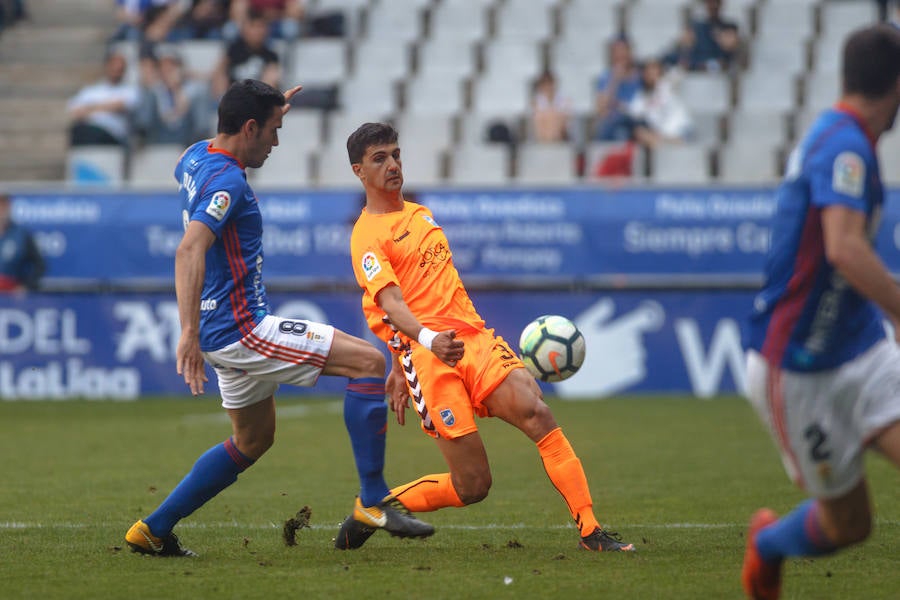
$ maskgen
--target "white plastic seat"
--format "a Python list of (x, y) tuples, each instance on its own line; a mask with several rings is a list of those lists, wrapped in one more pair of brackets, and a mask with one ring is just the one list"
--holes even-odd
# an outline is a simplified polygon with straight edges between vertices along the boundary
[(222, 41), (214, 40), (186, 40), (178, 43), (178, 50), (186, 72), (201, 79), (209, 79), (212, 75), (225, 53), (225, 45)]
[(413, 42), (421, 36), (423, 23), (423, 8), (412, 6), (407, 2), (399, 2), (395, 0), (383, 0), (371, 7), (367, 14), (366, 35), (370, 38), (389, 35), (392, 40), (398, 43)]
[(578, 178), (576, 167), (576, 152), (568, 143), (555, 144), (525, 143), (518, 146), (515, 174), (515, 181), (522, 184), (539, 185), (569, 185), (577, 182)]
[(248, 170), (253, 186), (259, 189), (274, 188), (288, 188), (307, 187), (313, 184), (310, 154), (313, 150), (303, 147), (293, 147), (283, 143), (272, 152), (262, 167)]
[(297, 41), (293, 46), (290, 52), (291, 56), (288, 62), (292, 73), (288, 81), (299, 81), (306, 85), (325, 85), (338, 83), (345, 78), (348, 71), (346, 46), (343, 40), (331, 38), (314, 38)]
[(174, 176), (175, 167), (185, 148), (182, 144), (160, 144), (146, 146), (135, 152), (132, 158), (129, 180), (131, 184), (144, 187), (153, 187), (163, 189), (177, 189), (178, 183)]
[(397, 108), (395, 82), (374, 72), (362, 74), (358, 76), (344, 80), (340, 85), (339, 102), (342, 110), (353, 112), (372, 112), (384, 114), (392, 114)]
[(779, 39), (796, 43), (797, 40), (805, 40), (813, 34), (814, 26), (814, 15), (812, 3), (780, 1), (770, 2), (768, 1), (758, 7), (757, 12), (757, 37), (775, 42)]
[(495, 13), (497, 26), (496, 35), (497, 39), (511, 39), (528, 41), (535, 43), (551, 38), (553, 31), (553, 1), (542, 0), (506, 0)]
[(486, 38), (488, 34), (488, 15), (486, 6), (491, 2), (473, 2), (449, 1), (442, 1), (431, 10), (429, 41), (455, 41), (461, 44), (475, 42)]
[(394, 39), (368, 38), (359, 42), (355, 47), (353, 53), (353, 77), (359, 77), (376, 76), (394, 81), (404, 79), (410, 72), (410, 48), (408, 44), (397, 43)]
[(426, 39), (419, 47), (417, 52), (418, 60), (418, 74), (441, 72), (446, 77), (454, 77), (458, 79), (472, 75), (475, 70), (475, 56), (473, 42), (456, 40), (446, 38), (442, 39)]
[(304, 109), (292, 108), (283, 119), (282, 127), (279, 131), (279, 148), (273, 151), (272, 155), (279, 152), (285, 147), (305, 151), (316, 148), (321, 145), (323, 124), (322, 112), (314, 109)]
[(820, 11), (821, 23), (821, 33), (823, 37), (842, 39), (855, 30), (865, 26), (875, 24), (878, 20), (877, 6), (875, 2), (842, 2), (830, 1), (822, 3)]
[(776, 163), (776, 156), (775, 147), (762, 144), (749, 144), (741, 142), (736, 143), (732, 142), (721, 148), (718, 155), (719, 169), (718, 182), (732, 184), (771, 184), (779, 181), (779, 175)]
[(649, 178), (652, 183), (670, 185), (704, 185), (709, 183), (711, 179), (709, 171), (709, 153), (706, 147), (697, 145), (663, 144), (652, 150), (652, 165)]
[(511, 77), (516, 75), (527, 78), (534, 78), (542, 68), (543, 59), (540, 46), (534, 43), (517, 40), (496, 40), (486, 44), (483, 50), (484, 54), (485, 71)]
[(838, 72), (816, 71), (807, 76), (805, 81), (804, 104), (804, 108), (814, 111), (820, 111), (831, 106), (837, 101), (841, 94), (841, 82)]
[(739, 109), (730, 113), (728, 121), (728, 144), (743, 144), (751, 147), (760, 146), (767, 146), (774, 147), (782, 145), (786, 140), (787, 124), (785, 116), (781, 111), (751, 111)]
[(678, 89), (682, 100), (691, 111), (725, 112), (730, 108), (731, 100), (730, 83), (725, 75), (710, 73), (689, 73), (678, 83)]
[(401, 148), (405, 145), (406, 140), (429, 138), (433, 140), (436, 147), (449, 148), (453, 143), (453, 118), (448, 115), (431, 115), (411, 113), (402, 113), (393, 120), (394, 127), (398, 131)]
[(573, 0), (562, 6), (560, 16), (562, 33), (562, 37), (572, 37), (596, 41), (602, 43), (606, 43), (621, 29), (620, 8), (622, 2), (618, 0)]
[(751, 111), (780, 111), (785, 112), (793, 110), (797, 106), (795, 81), (789, 73), (775, 72), (768, 70), (750, 70), (742, 77), (738, 104), (740, 108)]
[(476, 143), (456, 146), (450, 156), (448, 181), (452, 184), (466, 186), (494, 186), (505, 185), (510, 182), (509, 169), (509, 150), (507, 146), (502, 144), (490, 144)]
[(124, 181), (126, 156), (124, 149), (118, 146), (104, 145), (87, 145), (83, 146), (73, 146), (68, 149), (66, 157), (66, 178), (68, 182), (77, 184), (98, 185), (119, 185)]
[(349, 162), (345, 141), (347, 136), (343, 136), (343, 141), (338, 137), (334, 137), (315, 155), (316, 173), (315, 183), (319, 187), (341, 187), (351, 189), (356, 189), (362, 192), (362, 188), (359, 180), (355, 175)]
[(549, 48), (549, 63), (553, 71), (558, 74), (564, 71), (575, 72), (573, 71), (590, 72), (592, 82), (607, 67), (609, 47), (604, 38), (581, 37), (573, 35), (559, 38)]
[(463, 89), (462, 80), (448, 77), (441, 73), (430, 74), (425, 72), (408, 81), (406, 87), (406, 98), (405, 111), (423, 114), (454, 114), (460, 112), (463, 108)]
[(513, 74), (496, 72), (498, 73), (485, 73), (475, 84), (472, 100), (472, 110), (485, 113), (523, 113), (528, 111), (530, 106), (529, 91), (531, 84), (530, 80)]

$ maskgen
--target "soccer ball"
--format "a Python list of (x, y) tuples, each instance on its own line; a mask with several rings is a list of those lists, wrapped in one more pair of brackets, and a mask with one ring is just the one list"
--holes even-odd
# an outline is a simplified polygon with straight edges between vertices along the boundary
[(557, 315), (543, 315), (534, 320), (525, 327), (520, 336), (519, 345), (522, 360), (529, 372), (537, 379), (547, 382), (557, 382), (567, 379), (576, 373), (582, 365), (585, 357), (585, 339), (574, 323), (565, 317)]

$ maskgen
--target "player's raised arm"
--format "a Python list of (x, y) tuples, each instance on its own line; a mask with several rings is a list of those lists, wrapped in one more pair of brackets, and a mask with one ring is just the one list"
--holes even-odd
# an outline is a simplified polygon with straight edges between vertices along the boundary
[(432, 351), (441, 361), (450, 366), (454, 366), (464, 355), (464, 343), (456, 338), (456, 330), (448, 330), (436, 332), (424, 327), (410, 310), (405, 301), (399, 287), (395, 285), (388, 285), (379, 292), (376, 299), (380, 307), (387, 315), (394, 326), (401, 332), (408, 337), (415, 340)]

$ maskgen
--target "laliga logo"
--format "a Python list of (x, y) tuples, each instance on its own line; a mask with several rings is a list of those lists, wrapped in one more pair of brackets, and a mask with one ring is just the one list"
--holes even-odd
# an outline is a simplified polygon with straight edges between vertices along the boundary
[(642, 381), (646, 375), (646, 352), (642, 337), (645, 332), (660, 330), (665, 320), (665, 314), (661, 305), (654, 301), (646, 300), (630, 312), (611, 319), (616, 308), (612, 299), (604, 298), (572, 320), (585, 337), (587, 348), (586, 359), (578, 375), (558, 383), (554, 387), (561, 397), (586, 397), (606, 396), (625, 389), (635, 383)]

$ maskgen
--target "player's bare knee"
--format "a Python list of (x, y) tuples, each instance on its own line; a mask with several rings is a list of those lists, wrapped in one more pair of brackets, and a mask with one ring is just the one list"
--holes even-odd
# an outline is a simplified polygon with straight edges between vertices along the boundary
[(480, 475), (466, 478), (465, 480), (458, 483), (454, 481), (454, 487), (461, 501), (466, 505), (477, 503), (483, 500), (488, 496), (492, 481), (492, 476), (488, 473), (487, 475)]
[(386, 370), (386, 362), (383, 354), (379, 350), (369, 344), (366, 349), (359, 352), (359, 359), (357, 365), (357, 372), (355, 377), (384, 377)]
[(234, 442), (240, 452), (250, 458), (256, 460), (272, 447), (274, 443), (274, 430), (270, 432), (258, 432), (242, 435), (238, 434), (234, 436)]
[(833, 541), (840, 547), (861, 543), (869, 537), (872, 531), (872, 520), (870, 515), (853, 515), (839, 523), (838, 532), (839, 539)]

